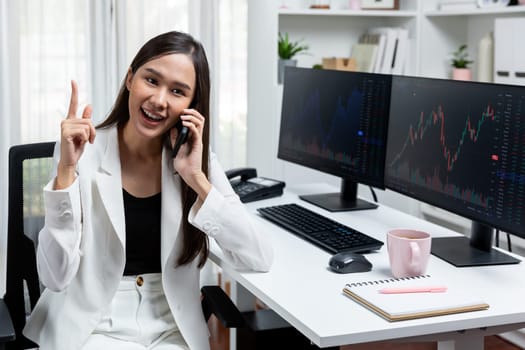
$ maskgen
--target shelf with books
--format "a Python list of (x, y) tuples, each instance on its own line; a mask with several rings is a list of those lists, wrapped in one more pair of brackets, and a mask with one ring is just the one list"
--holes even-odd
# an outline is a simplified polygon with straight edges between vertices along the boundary
[[(298, 57), (298, 67), (311, 67), (322, 62), (325, 57), (354, 58), (357, 63), (357, 70), (361, 71), (391, 74), (413, 74), (417, 73), (413, 65), (409, 65), (408, 61), (415, 62), (415, 54), (414, 37), (410, 37), (408, 28), (415, 26), (413, 19), (393, 21), (375, 20), (364, 18), (327, 18), (321, 19), (316, 17), (311, 20), (308, 28), (297, 27), (297, 17), (284, 19), (280, 18), (280, 30), (288, 32), (295, 38), (306, 38), (311, 48), (310, 54)], [(376, 55), (370, 50), (370, 46), (377, 46)], [(395, 45), (400, 42), (397, 51)], [(410, 40), (413, 45), (408, 45)], [(326, 40), (329, 34), (330, 40)], [(375, 33), (376, 29), (381, 31)]]

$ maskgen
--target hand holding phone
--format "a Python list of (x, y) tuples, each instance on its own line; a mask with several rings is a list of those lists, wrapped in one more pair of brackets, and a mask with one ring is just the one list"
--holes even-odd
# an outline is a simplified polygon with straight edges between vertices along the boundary
[(172, 150), (172, 158), (176, 157), (181, 146), (187, 141), (189, 133), (189, 128), (183, 126), (181, 121), (179, 121), (176, 126), (178, 130), (178, 135)]
[[(196, 192), (198, 197), (203, 201), (205, 200), (212, 187), (207, 179), (207, 175), (203, 170), (203, 164), (204, 146), (203, 137), (205, 122), (205, 117), (197, 110), (193, 108), (187, 108), (182, 111), (180, 119), (175, 125), (178, 132), (175, 137), (175, 130), (171, 129), (169, 133), (170, 145), (175, 143), (172, 149), (172, 156), (173, 170), (173, 175), (178, 175), (183, 182)], [(179, 148), (183, 154), (177, 155)], [(184, 125), (188, 127), (185, 131)]]

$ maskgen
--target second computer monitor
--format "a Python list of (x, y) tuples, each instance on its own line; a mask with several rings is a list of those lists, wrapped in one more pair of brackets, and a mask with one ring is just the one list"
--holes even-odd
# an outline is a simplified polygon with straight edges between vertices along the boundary
[(525, 237), (525, 87), (496, 84), (399, 76), (393, 78), (386, 166), (386, 187), (470, 219), (474, 221), (470, 241), (462, 237), (432, 239), (432, 253), (458, 266), (484, 265), (514, 263), (519, 261), (490, 248), (492, 244), (492, 228), (496, 228)]
[(375, 205), (357, 198), (357, 183), (384, 188), (384, 167), (391, 83), (392, 77), (388, 75), (328, 70), (287, 67), (285, 72), (278, 153), (278, 158), (343, 178), (341, 193), (317, 194), (301, 198), (331, 211), (352, 210), (374, 208)]

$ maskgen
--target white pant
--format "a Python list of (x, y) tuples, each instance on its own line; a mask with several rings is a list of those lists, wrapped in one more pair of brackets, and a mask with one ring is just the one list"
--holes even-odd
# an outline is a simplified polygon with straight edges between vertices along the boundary
[(160, 273), (133, 276), (124, 276), (121, 281), (117, 292), (99, 324), (84, 346), (82, 350), (99, 350), (104, 349), (121, 350), (168, 349), (172, 350), (179, 349), (189, 349), (181, 335), (173, 318), (163, 291)]

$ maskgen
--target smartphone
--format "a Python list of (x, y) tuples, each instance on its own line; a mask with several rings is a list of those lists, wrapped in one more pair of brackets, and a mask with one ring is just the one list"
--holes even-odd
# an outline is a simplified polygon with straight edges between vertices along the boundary
[(172, 158), (175, 158), (181, 146), (187, 141), (189, 133), (189, 128), (183, 126), (181, 121), (177, 122), (176, 127), (178, 130), (178, 135), (172, 150)]

